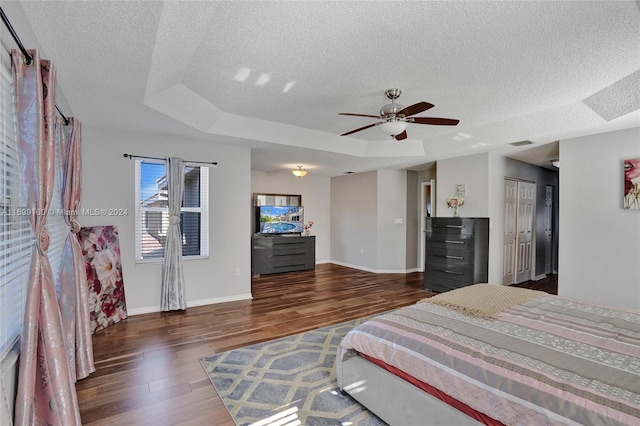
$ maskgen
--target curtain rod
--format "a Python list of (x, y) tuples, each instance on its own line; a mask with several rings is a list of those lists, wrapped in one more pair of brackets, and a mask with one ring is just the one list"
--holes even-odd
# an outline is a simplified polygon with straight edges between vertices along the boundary
[[(167, 158), (156, 157), (133, 155), (125, 153), (124, 157), (129, 159), (138, 158), (149, 159), (165, 161), (166, 159)], [(182, 160), (186, 163), (207, 164), (216, 166), (219, 164), (216, 162), (212, 162), (194, 161)]]
[[(9, 31), (12, 37), (18, 46), (19, 49), (25, 57), (27, 65), (30, 65), (33, 59), (24, 46), (21, 41), (10, 22), (8, 18), (0, 6), (0, 15), (3, 22)], [(54, 105), (57, 111), (63, 119), (65, 125), (69, 125), (69, 121), (65, 115), (61, 111), (57, 104)]]

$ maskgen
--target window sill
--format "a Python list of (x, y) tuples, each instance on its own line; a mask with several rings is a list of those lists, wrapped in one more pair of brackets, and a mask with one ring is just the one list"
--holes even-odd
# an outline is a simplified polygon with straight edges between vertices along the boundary
[[(135, 263), (138, 264), (144, 265), (145, 264), (151, 265), (158, 264), (163, 264), (164, 258), (155, 258), (151, 259), (136, 259)], [(208, 259), (210, 257), (207, 255), (203, 255), (201, 256), (193, 256), (183, 257), (183, 261), (187, 261), (200, 260)]]

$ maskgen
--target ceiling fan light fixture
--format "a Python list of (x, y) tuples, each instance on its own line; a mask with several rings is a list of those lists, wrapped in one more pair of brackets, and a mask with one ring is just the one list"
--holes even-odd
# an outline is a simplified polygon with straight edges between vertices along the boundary
[(379, 125), (382, 131), (391, 136), (395, 136), (400, 134), (405, 131), (408, 123), (406, 121), (397, 119), (390, 119)]
[(391, 104), (384, 105), (377, 116), (368, 114), (350, 113), (338, 113), (341, 115), (372, 118), (383, 121), (367, 125), (341, 134), (341, 136), (347, 136), (374, 127), (380, 127), (382, 131), (389, 135), (394, 139), (399, 140), (403, 140), (407, 138), (406, 129), (409, 123), (427, 125), (437, 125), (454, 126), (458, 124), (459, 120), (455, 119), (434, 117), (415, 117), (415, 115), (428, 110), (434, 107), (434, 105), (424, 101), (405, 107), (395, 102), (401, 93), (401, 89), (388, 89), (385, 93), (387, 97), (391, 100)]
[(304, 177), (307, 173), (306, 169), (300, 165), (299, 166), (298, 164), (297, 169), (292, 170), (292, 174), (297, 177), (299, 178)]

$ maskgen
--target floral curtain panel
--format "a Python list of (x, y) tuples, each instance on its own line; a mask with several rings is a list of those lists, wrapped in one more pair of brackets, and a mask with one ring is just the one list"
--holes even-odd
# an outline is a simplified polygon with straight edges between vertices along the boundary
[(83, 227), (78, 234), (79, 241), (81, 246), (88, 289), (88, 306), (90, 317), (89, 323), (91, 333), (96, 332), (127, 318), (127, 313), (122, 272), (118, 234), (116, 226), (96, 226), (94, 227)]
[(37, 51), (31, 49), (32, 62), (28, 66), (22, 52), (13, 49), (12, 56), (17, 122), (17, 133), (18, 145), (22, 155), (22, 173), (28, 210), (35, 213), (29, 216), (36, 239), (32, 257), (28, 289), (26, 298), (25, 317), (21, 341), (19, 369), (20, 379), (18, 384), (15, 411), (15, 423), (22, 425), (80, 425), (81, 421), (75, 388), (75, 377), (71, 376), (63, 335), (62, 321), (50, 264), (47, 254), (50, 236), (46, 228), (47, 213), (50, 206), (54, 187), (55, 154), (55, 70), (50, 61), (41, 60)]
[(78, 380), (86, 377), (95, 370), (93, 362), (92, 332), (90, 327), (89, 298), (83, 253), (77, 235), (80, 230), (80, 226), (76, 221), (81, 203), (82, 188), (81, 183), (82, 170), (81, 161), (81, 121), (70, 117), (65, 125), (61, 118), (58, 123), (60, 131), (59, 156), (61, 160), (62, 180), (62, 206), (64, 210), (65, 221), (70, 230), (65, 243), (61, 265), (60, 278), (60, 301), (65, 343), (72, 376)]
[(182, 248), (182, 236), (180, 228), (180, 217), (184, 188), (184, 172), (185, 168), (182, 158), (170, 157), (168, 163), (167, 181), (168, 185), (168, 205), (169, 223), (165, 245), (165, 251), (162, 274), (161, 311), (182, 310), (187, 309), (186, 300), (186, 294), (183, 273)]

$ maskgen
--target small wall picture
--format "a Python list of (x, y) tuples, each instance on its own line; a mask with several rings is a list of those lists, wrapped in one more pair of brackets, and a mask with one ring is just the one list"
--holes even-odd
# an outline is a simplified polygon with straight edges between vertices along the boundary
[(640, 158), (624, 160), (624, 209), (640, 210)]

